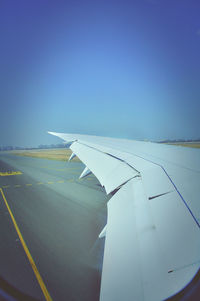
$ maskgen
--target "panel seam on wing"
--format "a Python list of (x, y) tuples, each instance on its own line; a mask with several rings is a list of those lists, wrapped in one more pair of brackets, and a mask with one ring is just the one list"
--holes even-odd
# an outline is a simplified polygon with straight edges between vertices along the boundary
[(81, 142), (77, 140), (73, 142), (75, 142), (80, 143), (78, 144), (84, 145), (84, 146), (99, 152), (103, 154), (107, 155), (115, 159), (124, 163), (134, 170), (135, 171), (139, 173), (140, 175), (140, 172), (127, 162), (126, 161), (122, 159), (107, 152), (104, 152), (96, 148)]
[[(106, 193), (108, 194), (118, 189), (128, 181), (136, 176), (140, 176), (139, 170), (138, 171), (128, 164), (123, 160), (117, 157), (111, 155), (107, 153), (79, 142), (75, 142), (69, 147), (73, 152), (86, 166), (86, 170), (89, 169), (97, 178), (103, 187), (105, 187)], [(102, 164), (105, 164), (105, 169), (102, 168)], [(83, 174), (85, 173), (83, 170)]]

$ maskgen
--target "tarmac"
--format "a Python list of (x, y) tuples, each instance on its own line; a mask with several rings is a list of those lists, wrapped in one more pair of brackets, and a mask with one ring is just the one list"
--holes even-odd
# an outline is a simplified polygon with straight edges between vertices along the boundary
[(45, 300), (94, 301), (99, 300), (100, 286), (104, 245), (104, 239), (99, 239), (98, 235), (106, 224), (107, 213), (106, 204), (109, 198), (106, 194), (96, 178), (92, 175), (79, 181), (79, 176), (84, 168), (83, 163), (51, 160), (18, 156), (1, 152), (0, 157), (0, 218), (1, 222), (0, 231), (1, 242), (0, 247), (0, 290), (14, 297), (18, 300)]

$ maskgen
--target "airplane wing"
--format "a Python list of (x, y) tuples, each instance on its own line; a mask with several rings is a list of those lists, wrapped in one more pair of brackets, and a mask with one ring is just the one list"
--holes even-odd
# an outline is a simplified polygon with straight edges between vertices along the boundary
[(87, 175), (90, 171), (97, 177), (107, 194), (112, 193), (113, 197), (107, 203), (108, 211), (107, 224), (100, 234), (100, 237), (106, 235), (101, 285), (100, 301), (120, 300), (151, 301), (164, 300), (176, 294), (185, 288), (192, 280), (199, 270), (200, 266), (200, 160), (200, 150), (178, 146), (165, 145), (150, 142), (134, 141), (93, 136), (48, 132), (71, 144), (70, 149), (86, 166), (81, 176)]

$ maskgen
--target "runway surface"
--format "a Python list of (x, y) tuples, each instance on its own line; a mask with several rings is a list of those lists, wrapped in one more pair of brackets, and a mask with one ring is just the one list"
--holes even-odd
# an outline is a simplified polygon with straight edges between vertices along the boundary
[[(79, 176), (84, 168), (83, 163), (58, 161), (34, 158), (22, 157), (1, 152), (0, 157), (0, 218), (1, 222), (0, 233), (1, 242), (0, 247), (0, 288), (10, 292), (22, 300), (80, 300), (94, 301), (99, 299), (99, 295), (104, 239), (97, 239), (106, 222), (106, 205), (108, 198), (96, 178), (92, 176), (79, 180)], [(17, 233), (16, 224), (22, 237)], [(23, 298), (21, 293), (26, 294)], [(23, 246), (23, 241), (27, 248)]]

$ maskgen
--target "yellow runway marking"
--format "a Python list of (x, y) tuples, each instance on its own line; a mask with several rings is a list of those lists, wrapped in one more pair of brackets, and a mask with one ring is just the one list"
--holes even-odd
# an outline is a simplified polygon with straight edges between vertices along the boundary
[(20, 175), (23, 173), (19, 171), (15, 172), (13, 171), (11, 172), (0, 172), (0, 176), (9, 176), (16, 175)]
[(71, 174), (80, 174), (80, 172), (78, 171), (70, 171)]
[(39, 272), (32, 257), (26, 244), (20, 231), (15, 219), (9, 206), (5, 196), (2, 188), (0, 188), (0, 191), (3, 198), (5, 204), (9, 213), (16, 231), (18, 235), (25, 252), (31, 265), (36, 277), (42, 291), (45, 297), (46, 301), (52, 301), (52, 299), (47, 289)]
[(46, 167), (40, 167), (43, 168), (51, 170), (62, 171), (72, 170), (77, 169), (77, 167), (71, 168), (61, 168), (61, 169)]
[[(6, 185), (1, 186), (3, 187), (1, 188), (17, 188), (25, 186), (29, 186), (40, 185), (50, 184), (48, 185), (52, 184), (59, 183), (74, 182), (76, 180), (74, 179), (68, 179), (66, 180), (52, 181), (44, 182), (46, 183), (42, 182), (32, 183), (22, 184), (24, 185), (20, 184)], [(92, 180), (92, 178), (90, 179), (89, 177), (88, 180)], [(78, 180), (81, 181), (82, 181), (82, 179)]]
[(68, 182), (74, 182), (74, 179), (70, 179), (68, 180), (66, 181)]

